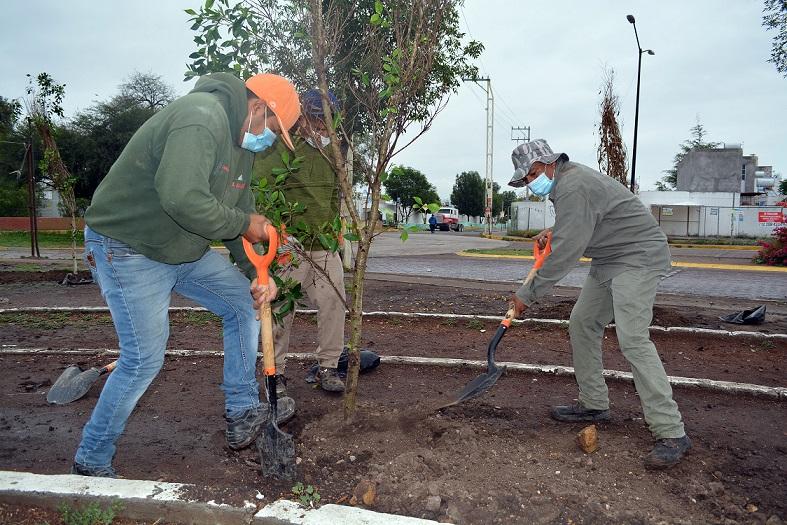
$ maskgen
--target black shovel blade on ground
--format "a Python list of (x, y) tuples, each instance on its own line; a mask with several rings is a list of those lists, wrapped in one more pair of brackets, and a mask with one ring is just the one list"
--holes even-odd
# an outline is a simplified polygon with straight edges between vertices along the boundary
[(115, 368), (117, 361), (115, 361), (103, 367), (93, 367), (83, 371), (78, 365), (72, 365), (66, 368), (50, 389), (47, 395), (47, 401), (52, 404), (56, 404), (61, 405), (70, 403), (84, 396), (101, 376), (109, 372)]
[(278, 412), (278, 403), (276, 391), (276, 375), (266, 376), (266, 386), (270, 407), (268, 424), (264, 427), (256, 442), (261, 461), (261, 468), (263, 476), (284, 480), (293, 481), (296, 476), (295, 451), (295, 444), (292, 435), (284, 432), (277, 426)]
[[(490, 389), (497, 381), (505, 370), (505, 367), (498, 367), (494, 360), (495, 352), (500, 341), (515, 317), (514, 305), (512, 304), (500, 324), (488, 347), (487, 354), (487, 372), (479, 376), (466, 385), (455, 398), (436, 408), (440, 410), (480, 396)], [(545, 248), (540, 248), (539, 243), (535, 242), (533, 246), (535, 262), (524, 281), (524, 286), (531, 282), (537, 272), (542, 266), (547, 257), (551, 252), (551, 232), (547, 238)]]
[(505, 367), (498, 367), (494, 360), (494, 355), (499, 342), (507, 330), (508, 326), (501, 324), (489, 344), (487, 352), (487, 359), (488, 363), (486, 372), (480, 375), (467, 384), (458, 394), (455, 398), (440, 406), (438, 410), (443, 409), (480, 396), (492, 387), (498, 380), (505, 370)]

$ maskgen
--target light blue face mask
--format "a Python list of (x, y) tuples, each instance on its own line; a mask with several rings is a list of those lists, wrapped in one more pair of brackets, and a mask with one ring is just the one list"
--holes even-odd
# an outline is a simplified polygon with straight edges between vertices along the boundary
[[(266, 126), (264, 130), (261, 134), (257, 135), (249, 133), (253, 115), (253, 110), (249, 122), (249, 127), (245, 133), (241, 145), (241, 147), (255, 153), (258, 153), (263, 151), (270, 147), (275, 141), (277, 137), (275, 133), (273, 132)], [(266, 105), (265, 114), (265, 122), (267, 122), (267, 107)]]
[(554, 184), (554, 180), (548, 178), (545, 172), (542, 172), (539, 176), (529, 183), (527, 185), (531, 192), (539, 196), (544, 196), (548, 195), (551, 191)]

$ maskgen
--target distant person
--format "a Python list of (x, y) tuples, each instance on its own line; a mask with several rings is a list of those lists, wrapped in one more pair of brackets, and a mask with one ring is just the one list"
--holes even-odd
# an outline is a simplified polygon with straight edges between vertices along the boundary
[(435, 213), (432, 213), (428, 220), (429, 224), (430, 233), (432, 233), (433, 234), (436, 228), (437, 224), (437, 220), (434, 214)]
[(85, 258), (111, 313), (121, 349), (117, 367), (109, 376), (83, 433), (71, 473), (88, 476), (117, 477), (112, 465), (117, 442), (133, 409), (162, 367), (169, 333), (168, 309), (173, 291), (193, 300), (222, 318), (224, 345), (223, 384), (228, 447), (239, 450), (253, 442), (268, 417), (267, 405), (260, 404), (256, 367), (260, 326), (249, 289), (256, 294), (257, 306), (274, 298), (278, 290), (272, 280), (266, 289), (249, 280), (223, 256), (210, 248), (211, 241), (223, 240), (236, 260), (246, 260), (241, 238), (256, 243), (267, 239), (268, 218), (256, 213), (250, 188), (253, 154), (270, 147), (279, 135), (291, 147), (288, 131), (300, 116), (299, 99), (290, 81), (270, 73), (253, 76), (245, 82), (228, 73), (218, 73), (200, 77), (191, 93), (179, 98), (146, 121), (132, 137), (99, 186), (85, 215)]
[[(335, 393), (344, 392), (345, 386), (336, 368), (344, 346), (345, 305), (344, 272), (339, 254), (323, 247), (316, 234), (324, 224), (332, 222), (339, 216), (340, 206), (338, 175), (326, 157), (332, 155), (329, 135), (324, 119), (321, 92), (312, 88), (301, 95), (302, 115), (297, 124), (294, 156), (303, 158), (299, 168), (289, 173), (282, 190), (287, 201), (304, 205), (304, 212), (295, 216), (291, 222), (296, 223), (302, 221), (311, 228), (312, 233), (298, 238), (309, 260), (299, 257), (297, 263), (280, 274), (281, 278), (291, 278), (300, 283), (302, 291), (317, 308), (318, 339), (315, 354), (318, 366), (316, 381), (324, 391)], [(276, 369), (282, 376), (278, 382), (280, 395), (285, 399), (286, 404), (293, 412), (296, 404), (287, 394), (284, 375), (294, 311), (274, 327)], [(283, 168), (281, 156), (286, 150), (280, 145), (257, 156), (254, 165), (255, 177), (264, 178), (273, 183), (275, 170)], [(329, 91), (328, 98), (333, 109), (338, 111), (338, 102), (334, 94)]]
[(539, 298), (543, 296), (574, 267), (581, 255), (592, 259), (590, 271), (570, 316), (569, 330), (579, 395), (577, 404), (552, 407), (551, 417), (566, 422), (601, 422), (610, 420), (608, 391), (602, 373), (602, 342), (605, 326), (614, 319), (621, 352), (630, 363), (646, 421), (656, 441), (655, 446), (645, 458), (645, 467), (659, 469), (676, 465), (691, 446), (665, 371), (649, 333), (657, 285), (670, 269), (671, 263), (667, 240), (649, 210), (626, 187), (615, 180), (579, 163), (571, 162), (565, 153), (554, 154), (545, 140), (540, 139), (517, 146), (511, 155), (516, 172), (508, 185), (516, 187), (527, 186), (533, 193), (553, 200), (556, 215), (554, 227), (540, 233), (535, 239), (543, 247), (551, 231), (552, 252), (530, 283), (520, 288), (512, 298), (518, 318)]

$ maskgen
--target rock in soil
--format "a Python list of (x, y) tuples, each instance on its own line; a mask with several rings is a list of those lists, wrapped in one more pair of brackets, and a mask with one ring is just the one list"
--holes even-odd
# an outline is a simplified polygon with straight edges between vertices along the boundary
[(581, 430), (577, 435), (576, 440), (581, 450), (587, 454), (595, 452), (598, 448), (598, 433), (595, 425), (589, 425)]

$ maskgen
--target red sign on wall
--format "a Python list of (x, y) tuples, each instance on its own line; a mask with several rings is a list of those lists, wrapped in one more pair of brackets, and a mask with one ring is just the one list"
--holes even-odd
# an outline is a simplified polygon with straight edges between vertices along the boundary
[(758, 211), (758, 222), (763, 223), (784, 223), (784, 217), (782, 211)]

